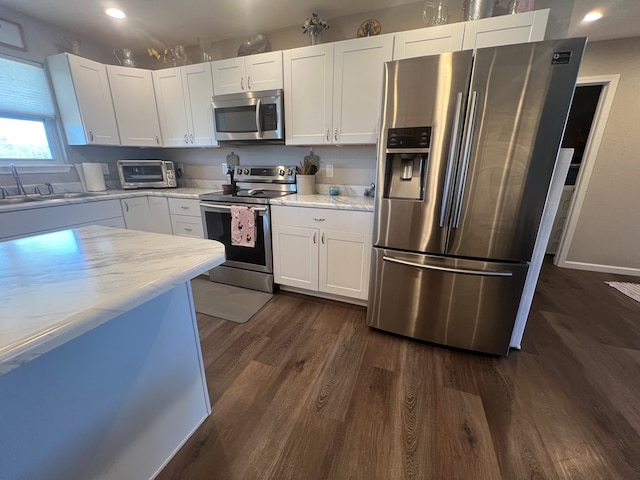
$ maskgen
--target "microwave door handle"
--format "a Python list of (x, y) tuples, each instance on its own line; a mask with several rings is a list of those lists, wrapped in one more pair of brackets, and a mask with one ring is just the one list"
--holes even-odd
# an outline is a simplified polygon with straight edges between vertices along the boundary
[(263, 137), (263, 132), (261, 126), (260, 117), (261, 99), (257, 99), (256, 110), (256, 123), (258, 136), (261, 138)]

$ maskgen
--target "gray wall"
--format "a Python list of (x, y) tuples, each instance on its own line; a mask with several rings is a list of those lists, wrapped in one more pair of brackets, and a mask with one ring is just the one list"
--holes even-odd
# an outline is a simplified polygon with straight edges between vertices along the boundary
[(638, 113), (640, 109), (640, 37), (625, 39), (595, 42), (588, 45), (580, 73), (581, 77), (611, 74), (620, 74), (620, 80), (578, 222), (574, 237), (567, 256), (567, 261), (599, 265), (640, 269), (640, 162), (638, 158), (640, 150), (640, 132), (638, 126)]

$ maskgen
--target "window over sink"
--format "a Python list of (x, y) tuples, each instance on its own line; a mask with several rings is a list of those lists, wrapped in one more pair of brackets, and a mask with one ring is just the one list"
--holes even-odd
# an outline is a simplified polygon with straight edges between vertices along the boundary
[(8, 164), (12, 162), (24, 166), (49, 165), (63, 163), (66, 158), (57, 121), (55, 108), (44, 68), (39, 64), (0, 56), (0, 166)]

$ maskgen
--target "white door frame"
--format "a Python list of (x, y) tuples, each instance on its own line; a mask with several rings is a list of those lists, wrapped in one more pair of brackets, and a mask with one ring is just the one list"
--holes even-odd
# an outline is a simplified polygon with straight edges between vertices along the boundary
[(559, 244), (558, 251), (554, 258), (554, 264), (560, 267), (611, 273), (632, 274), (631, 269), (604, 265), (591, 264), (580, 262), (566, 261), (574, 237), (578, 222), (595, 164), (619, 81), (620, 74), (607, 75), (577, 78), (577, 86), (599, 85), (603, 87), (594, 117), (591, 132), (586, 144), (571, 203)]

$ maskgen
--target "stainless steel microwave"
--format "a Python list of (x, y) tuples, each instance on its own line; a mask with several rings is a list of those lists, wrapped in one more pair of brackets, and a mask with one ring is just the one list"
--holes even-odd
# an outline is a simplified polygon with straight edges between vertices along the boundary
[(172, 188), (177, 187), (176, 175), (174, 165), (172, 161), (158, 160), (117, 160), (117, 168), (122, 188), (124, 189), (147, 188)]
[(212, 101), (215, 129), (215, 136), (218, 141), (238, 144), (259, 143), (284, 143), (284, 123), (283, 90), (250, 91), (236, 94), (218, 95), (213, 97)]

